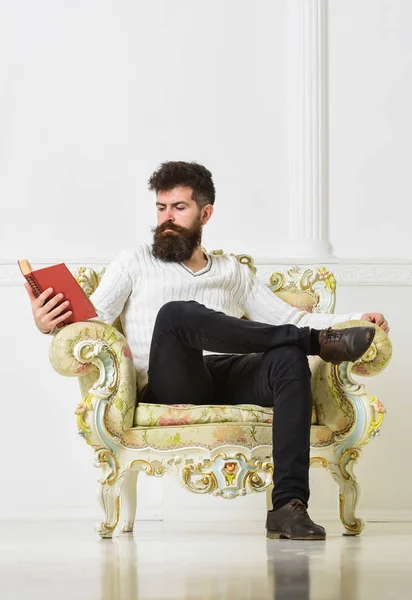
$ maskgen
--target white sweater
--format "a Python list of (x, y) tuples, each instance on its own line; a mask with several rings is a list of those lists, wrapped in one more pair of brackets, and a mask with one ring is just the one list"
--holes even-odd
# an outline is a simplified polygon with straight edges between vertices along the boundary
[(147, 382), (147, 374), (150, 346), (155, 320), (159, 310), (166, 302), (178, 300), (194, 300), (210, 308), (238, 318), (245, 316), (252, 320), (277, 325), (290, 323), (300, 327), (307, 326), (318, 329), (326, 328), (336, 323), (351, 319), (359, 319), (361, 314), (332, 315), (326, 314), (313, 314), (296, 309), (283, 301), (267, 288), (250, 270), (246, 265), (241, 265), (234, 256), (224, 255), (207, 255), (208, 263), (204, 269), (194, 273), (182, 263), (169, 263), (154, 258), (148, 245), (142, 245), (134, 249), (121, 252), (108, 268), (91, 299), (98, 314), (98, 319), (110, 324), (120, 315), (122, 326), (132, 352), (137, 371), (139, 389)]

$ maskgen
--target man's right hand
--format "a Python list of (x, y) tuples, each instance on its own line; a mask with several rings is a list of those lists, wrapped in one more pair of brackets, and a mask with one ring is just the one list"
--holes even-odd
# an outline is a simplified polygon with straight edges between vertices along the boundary
[(36, 298), (30, 285), (26, 282), (25, 286), (31, 301), (33, 315), (35, 323), (40, 332), (44, 333), (48, 333), (56, 327), (71, 315), (73, 311), (66, 311), (69, 305), (69, 301), (61, 302), (64, 299), (63, 294), (58, 294), (49, 300), (47, 300), (53, 293), (53, 289), (49, 288)]

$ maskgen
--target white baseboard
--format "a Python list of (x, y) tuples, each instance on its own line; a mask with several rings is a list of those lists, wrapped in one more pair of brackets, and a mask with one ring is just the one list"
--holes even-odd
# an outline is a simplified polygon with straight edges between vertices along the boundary
[[(167, 511), (163, 516), (160, 510), (141, 510), (137, 512), (137, 521), (193, 522), (249, 522), (264, 523), (266, 516), (266, 511), (259, 511), (251, 509), (229, 511), (195, 509), (187, 511)], [(59, 521), (63, 522), (70, 521), (97, 521), (102, 518), (99, 509), (93, 510), (83, 510), (75, 509), (71, 511), (66, 509), (62, 510), (31, 512), (20, 512), (8, 511), (7, 515), (1, 515), (0, 522), (20, 521)], [(388, 510), (370, 509), (357, 511), (357, 516), (366, 522), (391, 523), (412, 522), (412, 510), (408, 509), (402, 510)], [(310, 511), (311, 518), (318, 522), (339, 522), (338, 511), (328, 510), (322, 511)]]
[(230, 511), (225, 511), (218, 509), (210, 509), (204, 510), (203, 508), (178, 511), (174, 510), (170, 511), (166, 510), (163, 511), (163, 520), (166, 522), (208, 522), (212, 523), (221, 522), (238, 522), (242, 521), (247, 522), (264, 522), (266, 515), (266, 510), (242, 509), (238, 509)]
[[(264, 522), (266, 515), (266, 510), (242, 509), (230, 511), (212, 510), (209, 508), (208, 510), (196, 509), (192, 509), (179, 512), (174, 510), (172, 511), (164, 511), (162, 519), (166, 522), (237, 522), (241, 521), (250, 522)], [(366, 522), (412, 522), (412, 510), (408, 509), (402, 510), (359, 509), (356, 516)], [(309, 510), (311, 518), (319, 522), (324, 522), (339, 521), (339, 515), (337, 510)]]
[[(412, 509), (363, 509), (357, 509), (356, 516), (366, 522), (412, 522)], [(339, 519), (338, 511), (330, 510), (310, 510), (310, 517), (316, 521), (338, 521)]]
[[(63, 509), (56, 509), (45, 511), (21, 511), (8, 510), (6, 515), (3, 513), (0, 518), (0, 521), (87, 521), (98, 521), (102, 519), (103, 514), (97, 505), (95, 509), (81, 509), (75, 508), (71, 510), (66, 507)], [(160, 510), (143, 509), (137, 512), (136, 521), (162, 521), (162, 514)]]
[(358, 513), (360, 517), (369, 522), (412, 522), (412, 509), (406, 509), (404, 510), (373, 510), (365, 511), (365, 514)]

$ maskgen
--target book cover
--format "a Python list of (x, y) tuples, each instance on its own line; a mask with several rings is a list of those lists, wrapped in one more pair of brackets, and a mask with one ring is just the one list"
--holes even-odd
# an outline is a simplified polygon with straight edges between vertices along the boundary
[(21, 272), (30, 285), (37, 298), (45, 289), (53, 288), (53, 294), (46, 299), (48, 301), (57, 294), (62, 293), (64, 297), (61, 302), (67, 300), (71, 303), (67, 310), (71, 310), (72, 314), (62, 323), (65, 325), (86, 320), (98, 316), (92, 304), (70, 271), (64, 263), (54, 265), (40, 269), (32, 270), (30, 263), (26, 260), (18, 261)]

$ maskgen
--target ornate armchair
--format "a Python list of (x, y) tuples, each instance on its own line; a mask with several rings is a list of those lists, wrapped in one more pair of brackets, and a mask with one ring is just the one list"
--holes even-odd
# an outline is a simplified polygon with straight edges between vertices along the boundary
[[(53, 339), (50, 351), (50, 363), (59, 374), (79, 377), (82, 399), (76, 408), (78, 432), (94, 450), (95, 464), (102, 472), (98, 495), (105, 516), (96, 528), (101, 537), (110, 538), (118, 524), (122, 510), (121, 532), (132, 532), (135, 518), (137, 478), (140, 472), (156, 478), (170, 473), (186, 490), (199, 494), (212, 494), (228, 500), (253, 492), (266, 491), (269, 506), (273, 471), (271, 452), (273, 410), (252, 405), (224, 406), (205, 406), (136, 404), (136, 377), (130, 349), (118, 323), (111, 327), (97, 320), (67, 325)], [(391, 357), (391, 343), (383, 331), (377, 327), (375, 339), (367, 353), (357, 363), (343, 363), (337, 366), (324, 362), (318, 357), (311, 357), (313, 403), (311, 437), (311, 466), (325, 467), (339, 486), (340, 515), (346, 534), (357, 535), (363, 530), (363, 522), (354, 515), (359, 488), (352, 469), (364, 446), (379, 433), (386, 410), (380, 400), (367, 394), (364, 385), (355, 381), (352, 375), (373, 376), (385, 368)], [(334, 310), (336, 284), (334, 276), (323, 267), (301, 271), (297, 266), (284, 273), (272, 273), (267, 285), (286, 302), (308, 311), (330, 313)], [(89, 296), (97, 286), (101, 275), (83, 266), (75, 275)], [(253, 259), (245, 254), (236, 258), (255, 272)], [(361, 320), (338, 324), (337, 328), (360, 325)]]

